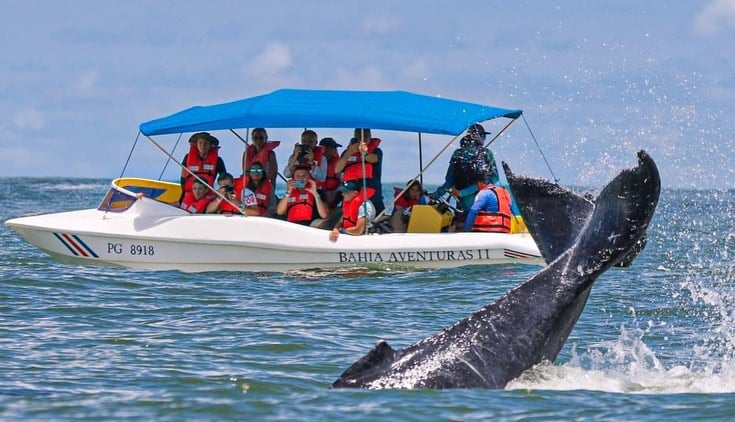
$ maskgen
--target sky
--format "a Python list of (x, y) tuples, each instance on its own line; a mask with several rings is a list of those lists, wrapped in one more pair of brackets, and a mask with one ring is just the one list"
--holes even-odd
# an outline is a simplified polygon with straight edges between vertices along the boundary
[[(263, 94), (281, 88), (368, 90), (401, 90), (524, 111), (523, 119), (518, 119), (490, 146), (499, 161), (507, 161), (515, 173), (557, 179), (565, 185), (601, 186), (623, 168), (635, 165), (635, 152), (645, 148), (659, 165), (664, 187), (707, 188), (735, 188), (735, 48), (735, 0), (455, 1), (408, 0), (336, 1), (130, 1), (121, 2), (79, 1), (0, 0), (5, 18), (0, 33), (0, 153), (4, 158), (0, 176), (41, 176), (115, 178), (121, 175), (175, 180), (181, 170), (143, 137), (136, 142), (139, 124), (196, 105), (209, 105)], [(416, 135), (376, 131), (384, 151), (383, 180), (406, 182), (420, 171)], [(231, 173), (239, 175), (243, 143), (228, 132), (214, 134), (221, 139), (221, 153)], [(299, 137), (300, 130), (271, 129), (269, 139), (283, 141), (277, 152), (281, 168)], [(426, 183), (441, 183), (454, 144), (424, 173)], [(422, 137), (424, 165), (452, 139), (445, 136)], [(320, 137), (332, 136), (345, 146), (350, 132), (316, 128)], [(507, 122), (491, 121), (485, 126), (495, 134)], [(173, 150), (176, 137), (161, 137), (161, 144)], [(180, 160), (185, 152), (181, 143), (172, 154)]]

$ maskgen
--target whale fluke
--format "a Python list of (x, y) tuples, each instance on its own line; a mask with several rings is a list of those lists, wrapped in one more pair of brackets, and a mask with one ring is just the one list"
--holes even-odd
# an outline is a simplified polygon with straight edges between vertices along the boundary
[(331, 385), (335, 388), (501, 388), (524, 371), (543, 361), (554, 362), (580, 315), (594, 282), (604, 271), (626, 259), (643, 237), (657, 205), (660, 191), (660, 178), (655, 163), (647, 153), (640, 151), (636, 168), (624, 170), (607, 185), (593, 201), (566, 192), (550, 183), (526, 178), (516, 178), (506, 169), (514, 180), (512, 188), (518, 202), (526, 201), (527, 207), (521, 206), (521, 213), (535, 239), (551, 243), (542, 247), (542, 252), (549, 265), (493, 303), (428, 338), (400, 350), (394, 350), (384, 341), (379, 342), (371, 352), (351, 366)]

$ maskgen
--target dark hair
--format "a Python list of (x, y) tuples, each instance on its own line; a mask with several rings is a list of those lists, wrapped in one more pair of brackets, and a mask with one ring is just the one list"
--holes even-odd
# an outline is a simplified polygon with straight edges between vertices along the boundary
[(223, 173), (221, 173), (218, 178), (218, 183), (224, 179), (227, 179), (234, 180), (234, 176), (232, 174), (225, 172)]
[(315, 138), (319, 137), (318, 136), (317, 134), (314, 130), (308, 129), (307, 129), (302, 132), (302, 136), (305, 135), (312, 136)]
[(253, 128), (251, 136), (257, 132), (262, 132), (266, 141), (268, 138), (268, 134), (265, 128), (259, 127)]
[(412, 179), (414, 180), (410, 180), (407, 184), (408, 189), (412, 188), (415, 184), (416, 185), (423, 190), (423, 188), (419, 180), (417, 179)]

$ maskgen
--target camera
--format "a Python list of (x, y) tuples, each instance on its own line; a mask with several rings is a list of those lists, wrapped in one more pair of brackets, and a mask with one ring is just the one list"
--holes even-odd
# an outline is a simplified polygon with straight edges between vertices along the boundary
[(297, 162), (300, 164), (306, 163), (309, 161), (308, 154), (312, 149), (309, 145), (299, 144), (300, 150), (298, 153), (297, 158)]
[(294, 183), (295, 188), (300, 189), (302, 189), (306, 187), (306, 181), (304, 180), (295, 180)]
[(225, 185), (224, 188), (226, 193), (230, 194), (234, 193), (234, 187), (231, 185)]

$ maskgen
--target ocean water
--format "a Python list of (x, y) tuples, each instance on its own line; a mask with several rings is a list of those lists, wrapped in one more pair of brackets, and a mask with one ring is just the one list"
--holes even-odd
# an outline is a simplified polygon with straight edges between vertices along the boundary
[[(328, 387), (344, 370), (384, 338), (396, 349), (414, 343), (472, 313), (532, 275), (539, 268), (522, 266), (464, 267), (434, 271), (401, 272), (368, 270), (309, 273), (212, 273), (146, 272), (61, 265), (27, 243), (3, 225), (0, 229), (0, 419), (13, 420), (131, 419), (140, 420), (377, 420), (569, 420), (731, 419), (735, 417), (735, 191), (664, 190), (649, 232), (649, 243), (631, 269), (611, 269), (597, 280), (585, 310), (556, 362), (532, 369), (501, 391), (474, 389), (441, 390), (333, 390)], [(27, 214), (95, 207), (108, 188), (108, 180), (0, 178), (0, 220)]]

